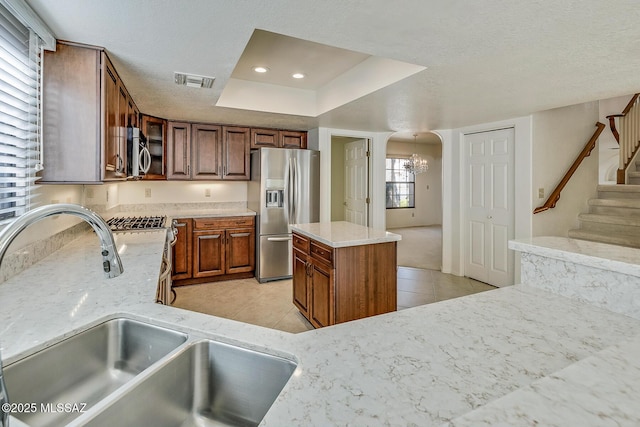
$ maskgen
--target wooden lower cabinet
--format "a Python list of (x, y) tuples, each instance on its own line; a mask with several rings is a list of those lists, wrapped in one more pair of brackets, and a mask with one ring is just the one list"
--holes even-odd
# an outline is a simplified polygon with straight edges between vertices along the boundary
[(335, 291), (334, 270), (328, 265), (314, 260), (310, 265), (310, 282), (309, 286), (310, 314), (309, 320), (315, 327), (322, 327), (340, 323), (336, 321), (335, 312), (336, 303), (335, 298)]
[[(255, 269), (255, 222), (253, 217), (224, 217), (188, 219), (183, 221), (191, 223), (190, 242), (190, 272), (177, 275), (178, 271), (174, 269), (173, 274), (174, 286), (193, 284), (213, 281), (252, 277)], [(179, 230), (178, 239), (181, 239)]]
[(293, 237), (293, 303), (314, 327), (323, 327), (397, 310), (397, 242), (389, 242), (337, 248), (333, 248), (294, 232)]
[(172, 280), (176, 281), (184, 279), (188, 279), (192, 277), (192, 221), (192, 219), (176, 219), (176, 227), (177, 231), (176, 242), (172, 250)]
[(238, 228), (226, 230), (226, 243), (227, 253), (226, 274), (253, 272), (255, 267), (255, 233), (253, 228)]
[(309, 302), (308, 283), (310, 280), (308, 277), (308, 263), (309, 257), (306, 253), (301, 251), (294, 246), (293, 251), (293, 275), (292, 279), (293, 285), (293, 300), (294, 304), (307, 319), (309, 318)]
[(193, 278), (208, 277), (225, 274), (225, 230), (213, 230), (211, 231), (195, 231), (193, 234), (193, 245), (194, 257)]

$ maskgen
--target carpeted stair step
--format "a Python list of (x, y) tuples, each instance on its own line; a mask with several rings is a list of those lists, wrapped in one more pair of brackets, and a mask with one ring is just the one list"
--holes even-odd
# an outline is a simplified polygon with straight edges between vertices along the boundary
[(640, 217), (591, 214), (580, 214), (578, 217), (581, 223), (580, 229), (601, 234), (619, 234), (637, 237), (640, 239)]
[(598, 185), (597, 189), (598, 193), (598, 198), (611, 198), (640, 199), (640, 185), (633, 185), (627, 184), (625, 185)]
[(640, 172), (636, 171), (633, 171), (628, 173), (628, 180), (627, 185), (636, 185), (640, 184)]
[(590, 199), (588, 203), (590, 208), (589, 213), (594, 214), (624, 216), (633, 216), (637, 215), (640, 216), (640, 199), (615, 199)]
[(640, 248), (640, 238), (635, 237), (624, 234), (617, 234), (613, 233), (603, 234), (595, 232), (587, 231), (583, 229), (575, 229), (573, 230), (569, 230), (568, 235), (571, 238), (586, 240), (617, 245), (638, 248)]

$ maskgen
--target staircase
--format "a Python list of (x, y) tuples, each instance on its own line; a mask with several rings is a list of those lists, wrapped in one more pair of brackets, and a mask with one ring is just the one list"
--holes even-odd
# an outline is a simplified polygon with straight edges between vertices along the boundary
[(580, 229), (569, 230), (568, 236), (572, 238), (594, 241), (631, 247), (640, 248), (640, 185), (634, 185), (635, 182), (640, 183), (640, 172), (631, 172), (639, 174), (633, 178), (632, 184), (622, 185), (598, 185), (598, 198), (589, 200), (589, 213), (579, 214)]
[(636, 161), (633, 166), (634, 166), (634, 170), (628, 172), (628, 177), (627, 184), (640, 185), (640, 161)]

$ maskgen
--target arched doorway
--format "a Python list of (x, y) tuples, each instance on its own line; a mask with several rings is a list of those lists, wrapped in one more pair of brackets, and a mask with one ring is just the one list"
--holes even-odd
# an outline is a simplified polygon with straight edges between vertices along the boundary
[[(398, 132), (390, 137), (387, 144), (385, 176), (386, 182), (386, 226), (389, 231), (402, 235), (404, 239), (398, 243), (398, 265), (401, 266), (441, 271), (442, 265), (442, 141), (438, 134), (430, 132), (419, 133), (409, 132)], [(416, 174), (408, 173), (404, 167), (409, 157), (414, 153), (427, 160), (429, 168), (426, 172)]]

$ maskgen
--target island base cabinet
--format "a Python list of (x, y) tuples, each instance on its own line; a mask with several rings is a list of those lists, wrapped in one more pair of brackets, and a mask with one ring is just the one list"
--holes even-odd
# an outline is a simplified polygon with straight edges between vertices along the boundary
[(293, 303), (314, 327), (323, 327), (397, 310), (397, 242), (389, 242), (337, 248), (333, 248), (294, 232), (293, 239)]
[(310, 301), (311, 307), (309, 321), (316, 327), (322, 327), (332, 325), (336, 323), (335, 316), (334, 280), (333, 276), (334, 270), (328, 266), (317, 263), (313, 263), (310, 268), (310, 285), (308, 290), (310, 294)]
[(309, 313), (308, 272), (308, 255), (301, 251), (294, 248), (293, 253), (293, 275), (292, 279), (293, 285), (293, 303), (306, 318), (309, 319)]

